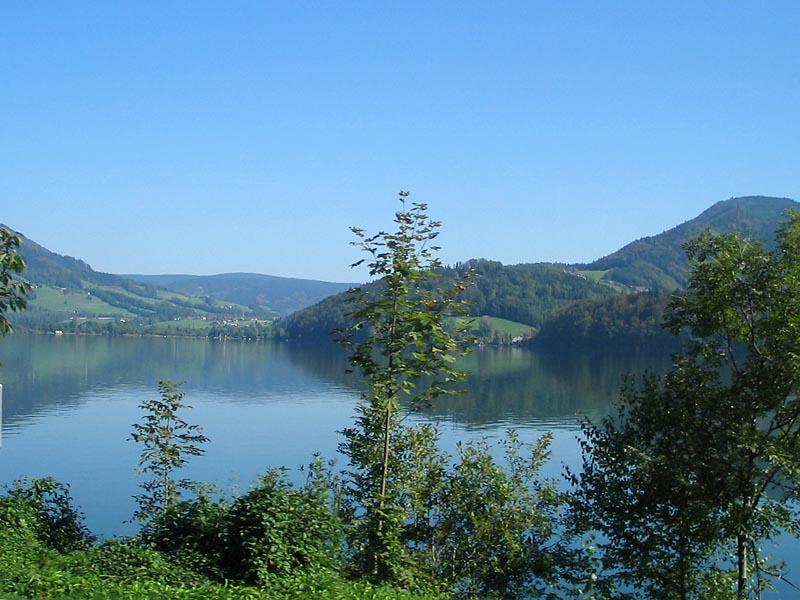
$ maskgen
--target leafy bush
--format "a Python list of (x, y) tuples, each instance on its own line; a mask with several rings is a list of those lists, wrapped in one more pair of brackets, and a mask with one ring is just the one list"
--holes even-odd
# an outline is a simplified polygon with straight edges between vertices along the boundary
[(529, 455), (522, 454), (522, 446), (515, 432), (510, 431), (505, 442), (505, 457), (508, 467), (504, 467), (493, 458), (485, 442), (470, 443), (459, 447), (459, 460), (453, 469), (445, 474), (436, 502), (437, 519), (433, 526), (431, 565), (437, 578), (446, 582), (457, 595), (469, 597), (496, 596), (506, 598), (537, 597), (557, 582), (559, 569), (563, 568), (567, 557), (564, 547), (555, 535), (555, 523), (563, 500), (552, 482), (537, 481), (539, 469), (549, 457), (550, 434), (545, 435), (531, 446)]
[[(37, 538), (48, 547), (62, 552), (88, 548), (93, 539), (83, 521), (83, 514), (74, 506), (68, 487), (48, 477), (40, 479), (19, 479), (12, 485), (6, 502), (17, 511), (32, 511), (34, 520), (32, 526)], [(23, 513), (17, 512), (18, 517)]]
[(285, 577), (297, 571), (339, 568), (341, 564), (342, 530), (340, 521), (332, 511), (328, 497), (314, 486), (294, 489), (285, 482), (280, 471), (272, 471), (262, 478), (260, 486), (237, 499), (231, 509), (228, 528), (227, 572), (231, 578), (251, 583), (265, 583), (274, 580), (274, 576)]
[(21, 500), (16, 498), (0, 497), (0, 529), (3, 533), (2, 540), (7, 541), (22, 539), (37, 540), (41, 534), (41, 524), (37, 510), (33, 502)]
[(227, 529), (229, 505), (212, 501), (207, 495), (202, 494), (195, 500), (181, 501), (170, 507), (153, 521), (144, 539), (147, 544), (169, 556), (171, 560), (215, 579), (224, 579), (223, 558), (227, 550)]

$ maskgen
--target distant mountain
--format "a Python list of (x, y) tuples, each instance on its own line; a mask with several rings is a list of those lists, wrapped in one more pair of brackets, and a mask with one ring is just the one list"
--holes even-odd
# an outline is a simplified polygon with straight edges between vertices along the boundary
[(748, 237), (765, 241), (773, 240), (776, 227), (785, 220), (787, 210), (800, 208), (800, 204), (792, 199), (761, 196), (747, 196), (718, 202), (695, 218), (655, 236), (642, 238), (627, 245), (615, 252), (590, 264), (576, 265), (577, 269), (602, 273), (602, 279), (619, 283), (627, 286), (670, 291), (684, 287), (687, 276), (687, 264), (682, 244), (706, 229), (718, 233), (739, 232)]
[[(634, 338), (638, 333), (624, 324), (637, 321), (643, 329), (652, 330), (663, 299), (619, 301), (616, 293), (645, 290), (670, 292), (681, 288), (686, 284), (687, 264), (682, 245), (703, 230), (718, 232), (736, 231), (758, 240), (773, 241), (776, 228), (786, 219), (787, 209), (800, 208), (800, 204), (788, 198), (749, 196), (716, 203), (695, 218), (660, 234), (635, 241), (615, 252), (590, 264), (566, 265), (544, 263), (512, 265), (477, 259), (442, 271), (439, 286), (469, 266), (478, 272), (478, 280), (468, 293), (473, 315), (501, 318), (538, 329), (555, 316), (559, 320), (544, 328), (547, 339)], [(28, 263), (24, 276), (36, 285), (29, 308), (20, 318), (29, 320), (79, 317), (121, 320), (130, 318), (153, 323), (190, 318), (223, 321), (229, 318), (284, 316), (279, 325), (280, 331), (290, 337), (318, 338), (343, 325), (347, 310), (342, 292), (354, 284), (288, 278), (248, 273), (232, 273), (208, 276), (182, 275), (139, 275), (121, 276), (95, 271), (84, 261), (59, 255), (24, 237), (20, 251)]]
[(25, 324), (50, 323), (69, 318), (142, 319), (153, 322), (195, 317), (203, 317), (215, 319), (248, 316), (254, 312), (244, 306), (211, 298), (204, 298), (167, 291), (150, 284), (137, 282), (122, 276), (95, 271), (86, 262), (50, 251), (17, 231), (21, 239), (20, 254), (26, 259), (26, 268), (22, 276), (36, 287), (29, 296), (29, 309), (15, 316), (15, 320)]
[[(645, 289), (653, 291), (673, 291), (686, 285), (687, 263), (682, 244), (706, 229), (720, 233), (735, 231), (752, 238), (773, 241), (775, 229), (786, 219), (786, 210), (800, 207), (799, 203), (787, 198), (752, 196), (718, 202), (695, 218), (660, 234), (635, 241), (608, 256), (589, 264), (563, 265), (545, 263), (508, 265), (486, 260), (472, 261), (460, 267), (443, 270), (443, 280), (467, 265), (478, 270), (478, 282), (469, 292), (473, 315), (497, 317), (540, 328), (551, 345), (559, 343), (582, 343), (590, 338), (606, 342), (628, 340), (644, 341), (661, 335), (659, 324), (666, 297), (658, 295), (626, 298), (624, 294)], [(346, 309), (344, 295), (335, 295), (281, 320), (282, 332), (289, 337), (317, 338), (344, 324)]]
[[(24, 278), (34, 284), (75, 289), (80, 289), (89, 284), (139, 288), (147, 293), (151, 293), (145, 287), (116, 275), (95, 271), (84, 261), (52, 252), (20, 233), (15, 232), (21, 239), (20, 253), (25, 258), (26, 264)], [(4, 225), (0, 227), (13, 231), (12, 229)]]
[(248, 273), (227, 273), (205, 276), (189, 275), (125, 275), (125, 277), (140, 283), (194, 296), (208, 296), (247, 306), (252, 306), (271, 311), (278, 314), (285, 315), (314, 304), (328, 296), (339, 293), (359, 284), (351, 283), (340, 283)]

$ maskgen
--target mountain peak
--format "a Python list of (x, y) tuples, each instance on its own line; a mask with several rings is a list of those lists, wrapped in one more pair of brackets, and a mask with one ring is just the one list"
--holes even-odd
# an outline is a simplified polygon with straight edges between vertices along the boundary
[(715, 203), (696, 217), (658, 235), (642, 238), (631, 243), (611, 254), (583, 267), (588, 270), (605, 271), (603, 278), (630, 286), (669, 291), (686, 285), (687, 267), (683, 244), (704, 230), (720, 233), (739, 232), (746, 236), (765, 241), (772, 241), (777, 227), (784, 221), (788, 210), (800, 208), (800, 203), (789, 198), (762, 196), (741, 196)]

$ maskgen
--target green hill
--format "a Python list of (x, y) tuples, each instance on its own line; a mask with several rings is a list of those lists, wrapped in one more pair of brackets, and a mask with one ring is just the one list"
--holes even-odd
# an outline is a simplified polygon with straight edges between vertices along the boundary
[(610, 352), (619, 350), (628, 351), (632, 348), (663, 348), (672, 350), (677, 348), (677, 340), (661, 327), (669, 297), (668, 293), (644, 292), (645, 293), (618, 294), (605, 298), (584, 300), (574, 303), (559, 311), (544, 323), (534, 341), (536, 347), (552, 350), (572, 350), (577, 349)]
[[(440, 276), (432, 285), (447, 286), (448, 281), (471, 267), (477, 274), (475, 285), (470, 288), (465, 297), (471, 303), (470, 314), (477, 317), (487, 316), (514, 322), (530, 328), (538, 328), (551, 314), (577, 300), (604, 297), (615, 293), (611, 288), (586, 277), (563, 265), (543, 263), (535, 264), (504, 265), (498, 262), (480, 259), (442, 269)], [(346, 294), (339, 294), (327, 298), (312, 306), (294, 313), (280, 321), (279, 326), (282, 334), (290, 338), (313, 338), (328, 337), (333, 330), (343, 327), (346, 322)]]
[(695, 218), (661, 234), (633, 242), (614, 253), (589, 265), (575, 265), (585, 276), (629, 289), (639, 287), (654, 290), (650, 293), (619, 294), (605, 298), (579, 301), (557, 312), (544, 324), (535, 341), (538, 347), (552, 349), (587, 349), (607, 351), (619, 347), (658, 347), (674, 349), (679, 342), (660, 327), (669, 298), (668, 292), (679, 290), (686, 285), (687, 263), (682, 245), (690, 239), (705, 230), (721, 233), (738, 232), (748, 237), (769, 242), (774, 239), (776, 230), (785, 219), (787, 210), (800, 208), (800, 204), (787, 198), (752, 196), (718, 202)]
[(215, 275), (202, 276), (192, 275), (124, 275), (129, 279), (145, 285), (155, 286), (192, 296), (209, 296), (241, 305), (255, 307), (282, 315), (288, 314), (316, 303), (328, 296), (344, 291), (357, 284), (351, 283), (342, 283), (282, 277), (252, 273), (226, 273)]
[(586, 265), (576, 265), (577, 269), (593, 273), (602, 271), (601, 280), (618, 283), (626, 286), (671, 291), (682, 287), (686, 284), (687, 266), (682, 244), (706, 229), (720, 234), (735, 231), (752, 238), (767, 241), (773, 240), (776, 227), (785, 219), (786, 210), (800, 208), (800, 204), (791, 199), (761, 196), (747, 196), (718, 202), (695, 218), (655, 236), (642, 238), (605, 257)]
[(24, 276), (35, 287), (29, 297), (28, 310), (14, 317), (17, 323), (35, 326), (49, 325), (70, 319), (104, 319), (127, 323), (131, 320), (149, 323), (182, 319), (224, 320), (253, 315), (254, 311), (239, 304), (208, 297), (201, 297), (167, 291), (150, 284), (139, 283), (121, 276), (96, 271), (83, 261), (51, 251), (19, 233), (21, 239), (20, 254), (27, 260)]
[[(586, 345), (592, 338), (598, 343), (626, 340), (638, 343), (657, 337), (661, 339), (660, 316), (665, 302), (663, 297), (627, 295), (645, 289), (655, 291), (673, 291), (686, 285), (687, 264), (682, 244), (703, 231), (726, 232), (737, 231), (747, 236), (768, 241), (773, 239), (775, 230), (785, 219), (787, 210), (800, 207), (799, 203), (787, 198), (752, 196), (718, 202), (695, 218), (660, 234), (635, 241), (608, 256), (589, 264), (565, 265), (540, 263), (534, 264), (506, 265), (494, 261), (476, 260), (443, 271), (439, 285), (468, 266), (478, 272), (477, 283), (468, 292), (472, 315), (505, 319), (537, 330), (543, 327), (541, 343)], [(281, 333), (291, 338), (315, 338), (328, 336), (331, 331), (344, 325), (346, 312), (345, 295), (335, 295), (280, 321)]]

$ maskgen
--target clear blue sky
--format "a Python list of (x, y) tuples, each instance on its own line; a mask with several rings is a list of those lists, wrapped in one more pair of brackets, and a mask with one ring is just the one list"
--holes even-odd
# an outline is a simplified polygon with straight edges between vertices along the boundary
[(445, 262), (483, 256), (509, 263), (549, 260), (586, 262), (639, 237), (654, 234), (690, 218), (720, 199), (752, 194), (800, 197), (800, 2), (786, 2), (230, 2), (192, 2), (3, 2), (0, 10), (0, 219), (51, 249), (82, 258), (101, 271), (146, 273), (250, 271), (337, 280), (362, 279), (346, 267), (357, 257), (348, 245), (350, 224), (373, 229), (389, 225), (399, 189), (409, 190), (444, 222)]

